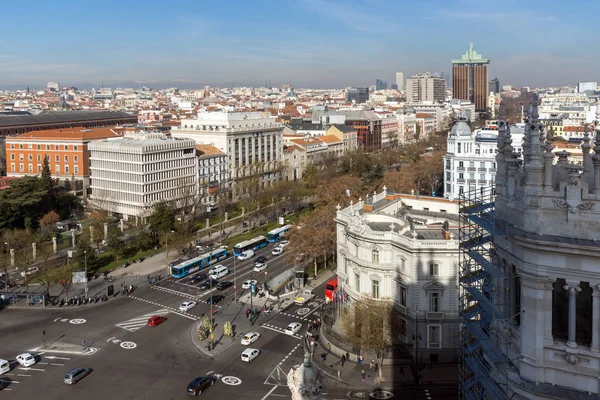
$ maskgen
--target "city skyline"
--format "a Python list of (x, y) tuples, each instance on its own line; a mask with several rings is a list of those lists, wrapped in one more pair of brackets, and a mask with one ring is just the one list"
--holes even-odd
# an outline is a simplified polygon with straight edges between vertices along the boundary
[[(493, 61), (489, 76), (498, 76), (503, 83), (517, 86), (543, 86), (574, 85), (580, 80), (600, 80), (595, 67), (600, 61), (600, 56), (586, 49), (594, 47), (594, 37), (566, 27), (581, 22), (592, 1), (578, 0), (578, 7), (534, 1), (523, 4), (512, 1), (479, 3), (472, 0), (459, 0), (448, 3), (435, 0), (406, 4), (382, 0), (343, 2), (336, 0), (305, 0), (282, 3), (271, 1), (252, 4), (236, 1), (227, 4), (180, 2), (167, 10), (157, 1), (104, 2), (100, 5), (68, 1), (55, 5), (42, 2), (14, 3), (5, 10), (5, 30), (19, 37), (18, 41), (0, 40), (3, 51), (0, 57), (0, 88), (43, 87), (48, 80), (86, 88), (104, 86), (198, 87), (202, 85), (225, 86), (259, 86), (270, 80), (273, 85), (290, 83), (297, 87), (332, 88), (373, 85), (377, 77), (393, 83), (396, 71), (403, 71), (406, 77), (418, 72), (450, 72), (452, 59), (465, 52), (472, 40), (477, 50)], [(541, 70), (532, 70), (530, 65), (545, 65)], [(355, 62), (358, 52), (362, 62)]]

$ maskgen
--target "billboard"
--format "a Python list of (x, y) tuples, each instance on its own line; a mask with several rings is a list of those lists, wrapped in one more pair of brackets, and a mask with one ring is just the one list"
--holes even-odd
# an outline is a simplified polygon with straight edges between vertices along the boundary
[(72, 275), (72, 283), (87, 283), (87, 279), (86, 272), (84, 271), (81, 271), (77, 272), (73, 272)]

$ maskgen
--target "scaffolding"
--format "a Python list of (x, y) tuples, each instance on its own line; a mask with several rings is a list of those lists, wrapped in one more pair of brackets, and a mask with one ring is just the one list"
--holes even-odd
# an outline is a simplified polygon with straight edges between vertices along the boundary
[(507, 286), (508, 272), (493, 262), (495, 251), (494, 237), (505, 235), (507, 230), (504, 222), (495, 219), (495, 188), (481, 188), (461, 194), (459, 200), (459, 233), (460, 249), (459, 256), (460, 308), (459, 386), (460, 398), (472, 400), (487, 399), (499, 400), (508, 398), (508, 373), (516, 371), (509, 358), (509, 348), (513, 344), (510, 330), (507, 325), (511, 317), (508, 302)]

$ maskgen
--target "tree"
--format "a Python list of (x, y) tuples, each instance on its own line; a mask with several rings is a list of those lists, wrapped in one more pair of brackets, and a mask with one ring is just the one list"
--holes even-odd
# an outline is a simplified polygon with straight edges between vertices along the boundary
[(309, 163), (305, 168), (302, 174), (302, 180), (306, 188), (312, 188), (316, 187), (318, 180), (318, 171), (317, 166), (313, 163)]
[(415, 173), (414, 169), (410, 168), (403, 168), (399, 171), (388, 171), (385, 175), (383, 179), (383, 183), (390, 191), (394, 191), (396, 193), (410, 193), (415, 187)]
[(59, 260), (52, 258), (53, 252), (51, 244), (45, 241), (38, 243), (38, 254), (37, 258), (39, 261), (38, 265), (39, 267), (39, 274), (41, 278), (41, 282), (45, 287), (45, 292), (49, 293), (51, 285), (58, 282), (58, 272)]
[(123, 239), (123, 235), (120, 229), (115, 222), (109, 222), (107, 236), (106, 241), (106, 245), (115, 255), (118, 261), (119, 260), (127, 256), (128, 251), (128, 247)]
[(54, 193), (54, 182), (52, 178), (50, 166), (49, 162), (48, 157), (44, 157), (42, 168), (40, 183), (40, 188), (45, 191), (49, 197), (53, 197)]
[(153, 212), (148, 219), (150, 231), (157, 246), (160, 242), (160, 237), (174, 229), (175, 219), (175, 211), (172, 205), (167, 202), (159, 202), (154, 205)]
[(77, 244), (77, 250), (75, 254), (74, 260), (79, 268), (81, 270), (94, 271), (96, 267), (97, 256), (96, 252), (91, 245), (89, 235), (85, 233), (79, 236), (79, 240)]
[(65, 295), (65, 301), (67, 301), (69, 297), (68, 298), (69, 291), (72, 285), (72, 275), (73, 271), (72, 264), (68, 259), (67, 262), (60, 267), (56, 271), (56, 279), (58, 283), (60, 283), (63, 288), (63, 291)]
[(40, 239), (45, 240), (49, 239), (53, 231), (54, 225), (60, 221), (60, 217), (53, 209), (47, 213), (39, 220), (40, 232)]
[(351, 342), (354, 346), (360, 348), (362, 352), (366, 350), (370, 350), (376, 354), (379, 365), (379, 378), (382, 379), (382, 365), (387, 351), (392, 345), (392, 338), (395, 332), (390, 332), (390, 326), (394, 326), (393, 321), (394, 314), (392, 302), (388, 299), (380, 300), (365, 297), (353, 303), (351, 307), (344, 312), (342, 319), (342, 327), (345, 338)]

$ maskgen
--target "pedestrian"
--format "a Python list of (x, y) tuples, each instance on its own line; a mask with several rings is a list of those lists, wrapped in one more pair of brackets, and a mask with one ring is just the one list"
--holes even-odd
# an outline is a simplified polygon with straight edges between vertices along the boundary
[(362, 355), (358, 355), (357, 357), (357, 361), (358, 365), (362, 365), (363, 358)]
[(361, 375), (363, 384), (365, 382), (365, 378), (366, 374), (364, 370), (365, 369), (361, 370)]
[(370, 366), (371, 369), (374, 369), (375, 365), (375, 360), (373, 359), (371, 359)]
[(346, 356), (344, 355), (342, 355), (341, 358), (341, 367), (343, 367), (346, 360)]
[(85, 351), (87, 347), (86, 346), (86, 341), (84, 340), (83, 339), (82, 344), (83, 350)]
[(322, 361), (325, 362), (326, 360), (327, 355), (326, 353), (322, 353), (321, 356)]
[(331, 353), (331, 345), (328, 341), (327, 345), (328, 353)]
[(339, 369), (337, 372), (338, 376), (338, 380), (341, 380), (341, 372)]
[(350, 356), (349, 352), (346, 352), (345, 356), (346, 360), (350, 360)]
[(377, 373), (379, 369), (378, 363), (376, 362), (375, 361), (374, 368), (374, 372)]

